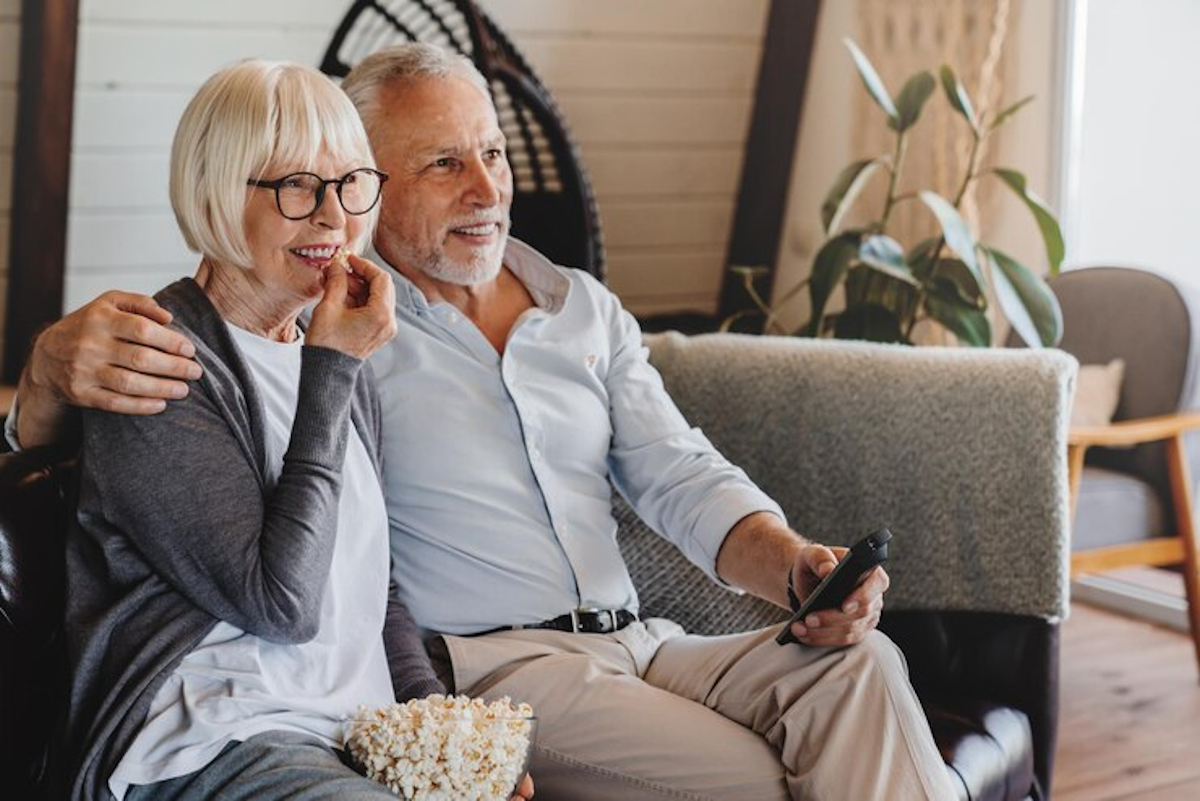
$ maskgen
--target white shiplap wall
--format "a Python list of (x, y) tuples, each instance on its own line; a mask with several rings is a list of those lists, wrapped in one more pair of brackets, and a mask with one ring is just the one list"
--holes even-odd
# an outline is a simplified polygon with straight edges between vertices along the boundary
[[(0, 323), (2, 323), (7, 298), (11, 226), (13, 147), (15, 135), (16, 91), (18, 77), (20, 0), (0, 0)], [(3, 326), (0, 324), (0, 352), (3, 352), (4, 341)]]
[[(766, 0), (486, 0), (481, 4), (515, 41), (563, 107), (595, 184), (605, 231), (611, 285), (636, 312), (715, 306), (764, 31)], [(250, 55), (316, 63), (349, 2), (322, 0), (213, 0), (189, 4), (154, 0), (82, 0), (65, 306), (71, 310), (110, 286), (148, 292), (195, 267), (174, 225), (166, 195), (168, 146), (181, 109), (203, 79), (225, 63)], [(17, 5), (17, 0), (0, 0), (0, 8)]]

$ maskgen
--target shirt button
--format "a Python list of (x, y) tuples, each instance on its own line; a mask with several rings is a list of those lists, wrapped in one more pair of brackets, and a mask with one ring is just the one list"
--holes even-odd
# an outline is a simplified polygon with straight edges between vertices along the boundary
[(447, 322), (451, 324), (457, 324), (459, 319), (459, 315), (455, 312), (452, 311), (447, 314)]

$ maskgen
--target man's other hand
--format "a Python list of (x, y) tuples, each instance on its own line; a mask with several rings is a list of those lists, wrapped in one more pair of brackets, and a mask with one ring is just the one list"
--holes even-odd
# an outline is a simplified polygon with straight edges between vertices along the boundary
[(51, 392), (59, 400), (68, 404), (127, 414), (148, 415), (163, 411), (167, 400), (183, 398), (189, 390), (186, 381), (200, 378), (201, 368), (192, 360), (196, 349), (186, 337), (166, 327), (173, 317), (150, 297), (110, 290), (45, 330), (36, 341), (27, 369), (32, 389)]
[(18, 437), (23, 448), (62, 440), (70, 407), (79, 406), (126, 414), (147, 415), (164, 411), (168, 400), (183, 398), (188, 392), (187, 381), (199, 378), (202, 370), (193, 360), (195, 347), (186, 337), (166, 327), (173, 317), (148, 296), (110, 290), (51, 326), (38, 336), (22, 376), (19, 388)]

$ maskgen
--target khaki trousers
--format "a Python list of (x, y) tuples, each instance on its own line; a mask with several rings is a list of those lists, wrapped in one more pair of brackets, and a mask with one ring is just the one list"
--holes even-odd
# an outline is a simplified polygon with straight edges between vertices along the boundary
[(859, 645), (839, 650), (775, 644), (774, 629), (717, 637), (690, 636), (670, 620), (652, 619), (608, 635), (575, 634), (544, 630), (503, 631), (476, 637), (444, 637), (455, 692), (488, 698), (504, 696), (531, 703), (539, 719), (538, 744), (532, 768), (538, 801), (566, 801), (676, 798), (739, 801), (814, 799), (821, 801), (907, 801), (956, 798), (920, 705), (907, 679), (907, 667), (897, 647), (876, 631)]

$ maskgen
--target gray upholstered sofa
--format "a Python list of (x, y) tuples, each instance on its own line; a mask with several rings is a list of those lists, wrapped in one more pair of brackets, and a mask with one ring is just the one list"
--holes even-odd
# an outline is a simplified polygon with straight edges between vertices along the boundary
[[(653, 359), (685, 414), (780, 502), (796, 528), (828, 543), (845, 543), (866, 529), (886, 522), (895, 533), (888, 570), (893, 581), (882, 626), (902, 647), (942, 751), (965, 799), (1041, 799), (1049, 786), (1057, 715), (1058, 622), (1066, 611), (1066, 526), (1065, 411), (1074, 362), (1059, 352), (948, 350), (733, 336), (651, 337)], [(56, 798), (53, 752), (66, 694), (66, 663), (61, 620), (64, 589), (62, 549), (70, 514), (71, 461), (43, 450), (0, 457), (0, 797), (28, 799)], [(780, 610), (721, 590), (682, 560), (671, 546), (645, 529), (618, 502), (622, 542), (640, 588), (644, 614), (669, 616), (700, 632), (717, 632), (762, 625), (779, 618)]]
[[(882, 628), (900, 644), (950, 770), (961, 786), (962, 799), (1017, 799), (1047, 797), (1057, 720), (1058, 624), (1067, 611), (1068, 493), (1065, 456), (1069, 397), (1076, 364), (1059, 351), (942, 349), (735, 335), (648, 336), (652, 359), (685, 415), (782, 505), (795, 529), (830, 544), (845, 544), (883, 523), (895, 533), (888, 568), (892, 581)], [(749, 597), (737, 597), (713, 584), (666, 543), (643, 527), (618, 499), (621, 541), (641, 594), (644, 616), (668, 616), (699, 632), (719, 633), (777, 622), (782, 611)]]

